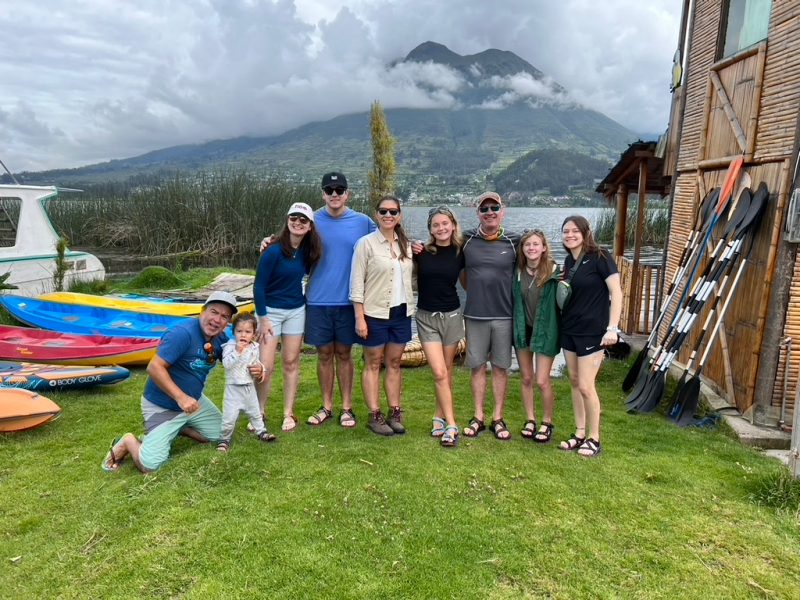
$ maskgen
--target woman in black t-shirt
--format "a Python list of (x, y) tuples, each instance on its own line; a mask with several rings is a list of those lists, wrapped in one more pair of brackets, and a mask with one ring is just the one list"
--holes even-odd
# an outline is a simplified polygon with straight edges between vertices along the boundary
[(422, 347), (434, 377), (436, 404), (431, 435), (439, 438), (442, 446), (450, 447), (456, 444), (458, 428), (455, 422), (452, 392), (453, 363), (458, 343), (464, 336), (464, 326), (456, 284), (464, 267), (464, 257), (461, 249), (462, 241), (457, 221), (452, 211), (446, 205), (430, 209), (427, 223), (430, 236), (421, 253), (414, 255), (418, 293), (416, 319), (418, 332)]
[(603, 347), (617, 343), (622, 302), (622, 294), (619, 275), (612, 257), (594, 242), (589, 222), (584, 216), (568, 216), (562, 224), (562, 243), (567, 252), (564, 265), (565, 279), (569, 280), (571, 295), (561, 312), (561, 345), (569, 373), (576, 427), (574, 435), (559, 445), (562, 450), (573, 451), (584, 457), (596, 457), (600, 452), (600, 401), (594, 383), (603, 358)]

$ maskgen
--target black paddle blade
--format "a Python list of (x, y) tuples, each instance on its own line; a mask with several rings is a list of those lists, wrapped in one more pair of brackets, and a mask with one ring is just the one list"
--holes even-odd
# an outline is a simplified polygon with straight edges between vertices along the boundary
[(741, 223), (740, 230), (744, 230), (751, 227), (757, 228), (759, 224), (767, 205), (769, 194), (766, 184), (763, 181), (758, 187), (756, 191), (752, 196), (750, 205)]
[(652, 379), (651, 384), (648, 389), (646, 394), (637, 409), (640, 413), (647, 413), (651, 412), (657, 408), (664, 396), (666, 375), (665, 371), (659, 370)]
[(649, 345), (647, 343), (638, 354), (622, 383), (622, 390), (625, 392), (630, 392), (634, 385), (639, 375), (645, 360), (649, 351)]
[(625, 402), (628, 412), (635, 412), (638, 406), (642, 400), (646, 391), (649, 387), (649, 382), (654, 373), (649, 369), (642, 369), (633, 387), (633, 388)]
[(676, 424), (684, 426), (692, 420), (697, 408), (699, 402), (700, 384), (700, 380), (698, 376), (694, 376), (684, 385), (680, 389), (674, 406), (671, 412), (670, 417)]
[(739, 228), (747, 214), (751, 205), (752, 197), (749, 188), (744, 188), (741, 193), (736, 203), (736, 207), (728, 220), (728, 222), (723, 235), (726, 237)]
[(702, 201), (700, 209), (701, 219), (701, 223), (707, 223), (716, 206), (721, 189), (718, 187), (713, 189), (708, 193), (703, 201)]
[(684, 385), (686, 381), (688, 370), (684, 370), (679, 381), (673, 390), (673, 392), (669, 400), (669, 410), (668, 415), (670, 415), (673, 409), (676, 404), (680, 390)]

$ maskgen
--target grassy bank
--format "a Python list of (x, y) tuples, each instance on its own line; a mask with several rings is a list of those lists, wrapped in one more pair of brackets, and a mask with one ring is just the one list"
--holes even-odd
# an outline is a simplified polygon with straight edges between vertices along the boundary
[[(609, 361), (600, 374), (600, 393), (604, 403), (604, 454), (592, 461), (522, 440), (517, 432), (523, 421), (516, 375), (511, 377), (507, 418), (515, 437), (505, 444), (487, 434), (444, 451), (428, 436), (433, 394), (430, 372), (424, 367), (403, 372), (409, 434), (385, 440), (367, 432), (360, 391), (355, 392), (359, 427), (349, 432), (332, 423), (317, 430), (303, 425), (268, 446), (252, 439), (240, 424), (231, 453), (225, 457), (181, 439), (164, 470), (142, 477), (128, 462), (118, 474), (103, 474), (99, 465), (111, 439), (125, 431), (141, 432), (138, 399), (146, 376), (140, 371), (121, 386), (78, 393), (49, 394), (65, 411), (59, 420), (30, 433), (0, 436), (0, 596), (11, 598), (166, 598), (237, 598), (269, 596), (283, 598), (528, 598), (795, 597), (800, 576), (800, 523), (795, 507), (780, 510), (764, 505), (784, 468), (718, 431), (676, 429), (658, 415), (632, 417), (623, 412), (619, 385), (627, 366)], [(302, 420), (320, 404), (312, 356), (304, 356), (297, 412)], [(568, 383), (561, 377), (557, 381), (556, 441), (572, 431)], [(456, 376), (458, 418), (463, 425), (472, 413), (468, 371), (460, 367)], [(269, 410), (269, 427), (277, 432), (280, 421), (280, 377)], [(210, 397), (221, 401), (223, 378), (218, 368), (207, 385)]]

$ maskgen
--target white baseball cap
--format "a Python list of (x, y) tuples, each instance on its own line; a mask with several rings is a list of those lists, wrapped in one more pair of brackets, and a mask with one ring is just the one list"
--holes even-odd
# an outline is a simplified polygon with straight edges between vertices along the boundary
[(232, 314), (236, 314), (238, 311), (236, 298), (230, 293), (226, 291), (215, 291), (209, 295), (203, 306), (205, 307), (212, 303), (220, 303), (227, 304), (232, 310)]
[(313, 222), (314, 220), (314, 216), (313, 210), (307, 203), (297, 202), (292, 204), (287, 213), (287, 216), (294, 215), (300, 215), (304, 216)]

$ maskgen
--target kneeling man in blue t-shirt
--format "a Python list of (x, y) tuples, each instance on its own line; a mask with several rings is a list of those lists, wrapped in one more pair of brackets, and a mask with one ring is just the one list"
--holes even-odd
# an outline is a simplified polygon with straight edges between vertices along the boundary
[[(228, 340), (225, 330), (237, 310), (235, 297), (227, 292), (213, 292), (206, 301), (198, 318), (185, 321), (167, 331), (161, 339), (156, 354), (147, 366), (148, 377), (141, 400), (141, 406), (146, 435), (141, 443), (131, 432), (114, 440), (102, 464), (103, 469), (110, 472), (117, 471), (128, 455), (141, 472), (151, 472), (160, 468), (168, 459), (172, 443), (181, 434), (201, 442), (217, 442), (221, 436), (221, 412), (202, 392), (209, 372), (222, 357), (221, 346)], [(264, 368), (258, 363), (250, 369), (256, 371)], [(251, 374), (260, 377), (259, 371)]]

